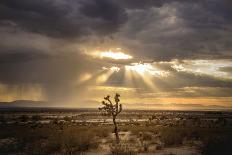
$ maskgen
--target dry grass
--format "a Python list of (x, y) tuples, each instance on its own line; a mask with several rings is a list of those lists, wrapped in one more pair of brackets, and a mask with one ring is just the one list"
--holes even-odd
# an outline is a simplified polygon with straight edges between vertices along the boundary
[(114, 155), (136, 155), (137, 154), (129, 145), (123, 144), (117, 144), (119, 145), (115, 145), (111, 147), (111, 154)]
[[(66, 155), (73, 154), (78, 154), (78, 153), (96, 149), (100, 143), (100, 139), (111, 139), (106, 142), (112, 144), (115, 140), (109, 138), (113, 131), (113, 127), (105, 125), (99, 126), (95, 125), (89, 126), (83, 126), (72, 124), (56, 125), (50, 124), (45, 125), (40, 125), (34, 128), (31, 128), (30, 125), (11, 125), (1, 126), (0, 131), (0, 139), (13, 138), (15, 142), (11, 143), (7, 145), (0, 145), (0, 150), (1, 154), (13, 153), (18, 152), (23, 152), (24, 154), (37, 155), (51, 154), (58, 153)], [(203, 150), (206, 154), (215, 148), (218, 148), (214, 145), (222, 146), (226, 146), (223, 144), (231, 144), (231, 141), (227, 139), (220, 139), (220, 144), (216, 143), (211, 143), (211, 138), (216, 137), (220, 135), (228, 135), (232, 133), (230, 128), (225, 129), (223, 128), (200, 128), (170, 127), (144, 126), (124, 125), (126, 126), (119, 126), (120, 131), (130, 131), (134, 137), (133, 139), (129, 139), (126, 145), (116, 145), (111, 147), (111, 153), (116, 155), (119, 154), (124, 155), (130, 154), (132, 155), (136, 153), (130, 146), (136, 143), (138, 138), (140, 137), (140, 133), (144, 134), (142, 138), (145, 141), (154, 141), (154, 135), (159, 133), (161, 141), (167, 146), (172, 146), (181, 145), (184, 139), (194, 139), (201, 140), (206, 145), (203, 148)]]

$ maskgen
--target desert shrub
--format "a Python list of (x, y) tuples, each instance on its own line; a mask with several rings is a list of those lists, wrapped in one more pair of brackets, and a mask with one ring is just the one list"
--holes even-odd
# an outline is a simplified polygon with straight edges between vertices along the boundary
[(47, 154), (45, 155), (51, 154), (55, 152), (59, 152), (61, 149), (61, 145), (60, 141), (59, 141), (52, 139), (49, 138), (48, 140), (46, 139), (42, 139), (35, 141), (31, 143), (27, 143), (25, 147), (24, 148), (24, 152), (28, 155), (43, 155)]
[(161, 134), (161, 141), (165, 143), (166, 146), (177, 145), (182, 144), (183, 139), (185, 138), (188, 140), (192, 140), (197, 139), (202, 141), (205, 142), (209, 141), (210, 138), (215, 136), (215, 135), (228, 133), (230, 132), (229, 129), (224, 129), (216, 128), (212, 129), (206, 128), (188, 128), (184, 127), (182, 128), (176, 127), (178, 128), (172, 127), (166, 127), (168, 128), (163, 128)]
[(131, 143), (136, 143), (137, 142), (137, 138), (135, 137), (129, 137), (128, 142)]
[(60, 124), (59, 123), (59, 118), (55, 117), (57, 118), (52, 119), (51, 124), (56, 125)]
[(46, 144), (45, 140), (38, 140), (27, 144), (24, 149), (25, 153), (28, 155), (41, 155), (46, 154), (46, 150), (45, 147), (46, 149)]
[(92, 129), (92, 131), (95, 135), (96, 133), (96, 136), (103, 138), (105, 138), (109, 136), (109, 132), (110, 134), (112, 130), (112, 128), (107, 127), (103, 127), (101, 128), (96, 128)]
[(121, 131), (130, 131), (133, 133), (131, 134), (139, 135), (140, 132), (149, 132), (158, 133), (160, 131), (160, 127), (152, 126), (141, 126), (127, 125), (123, 125), (125, 126), (120, 126)]
[(166, 145), (164, 146), (169, 146), (182, 144), (182, 143), (184, 136), (182, 130), (175, 129), (169, 128), (165, 129), (164, 129), (161, 134), (161, 141)]
[(72, 118), (68, 116), (65, 116), (64, 119), (64, 121), (69, 122), (73, 121), (72, 120)]
[(23, 122), (27, 122), (29, 120), (29, 116), (27, 115), (21, 115), (19, 118), (20, 121)]
[(31, 120), (35, 122), (41, 120), (42, 119), (40, 115), (34, 115), (30, 118), (33, 119)]
[(175, 155), (177, 154), (171, 153), (166, 153), (163, 155)]
[[(36, 129), (34, 132), (33, 130), (34, 136), (30, 136), (25, 139), (26, 144), (25, 151), (27, 154), (38, 155), (50, 154), (55, 152), (59, 152), (64, 154), (66, 155), (70, 155), (77, 154), (81, 152), (88, 151), (86, 150), (97, 148), (98, 144), (95, 138), (95, 132), (90, 131), (86, 131), (86, 129), (82, 128), (68, 127), (68, 126), (61, 130), (55, 128), (49, 129), (48, 128)], [(44, 130), (47, 129), (47, 131)]]
[(114, 155), (136, 155), (137, 153), (131, 148), (127, 145), (119, 144), (112, 146), (111, 149), (111, 154)]
[(5, 123), (7, 119), (4, 115), (0, 115), (0, 122), (4, 124)]
[(150, 133), (147, 132), (143, 133), (143, 140), (152, 140), (152, 134)]
[(86, 151), (90, 149), (94, 149), (97, 148), (98, 144), (95, 138), (94, 137), (93, 133), (85, 131), (81, 132), (80, 132), (73, 130), (67, 129), (66, 131), (65, 129), (61, 136), (61, 141), (63, 150), (65, 154), (70, 155), (78, 152), (82, 152)]
[(60, 134), (56, 132), (57, 133), (55, 133), (48, 137), (46, 147), (46, 154), (52, 153), (55, 152), (60, 151), (62, 147), (62, 143), (61, 139)]
[(232, 149), (232, 134), (227, 135), (214, 137), (213, 137), (206, 142), (202, 149), (202, 154), (205, 155), (219, 155), (217, 154), (224, 155), (231, 155)]
[(2, 154), (13, 153), (17, 151), (20, 147), (17, 140), (13, 138), (9, 138), (5, 139), (1, 139), (0, 142), (0, 153)]
[(200, 139), (200, 135), (199, 131), (194, 130), (187, 133), (187, 138), (190, 139)]
[(51, 135), (54, 131), (53, 132), (51, 127), (51, 129), (47, 127), (45, 128), (37, 128), (33, 130), (32, 129), (28, 127), (27, 132), (23, 132), (23, 130), (21, 134), (17, 135), (18, 139), (19, 139), (23, 142), (26, 143), (30, 143), (35, 142), (41, 139), (47, 139), (47, 136), (48, 138), (50, 134)]

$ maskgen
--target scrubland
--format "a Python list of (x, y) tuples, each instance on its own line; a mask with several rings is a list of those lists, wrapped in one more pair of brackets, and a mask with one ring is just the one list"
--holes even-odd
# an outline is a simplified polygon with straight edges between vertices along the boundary
[(224, 124), (219, 122), (215, 123), (221, 125), (201, 126), (200, 124), (192, 126), (182, 125), (172, 125), (152, 123), (151, 121), (135, 122), (137, 121), (130, 121), (126, 123), (119, 123), (119, 129), (120, 143), (116, 145), (113, 130), (113, 126), (109, 123), (91, 122), (85, 121), (76, 123), (71, 116), (63, 117), (62, 120), (58, 118), (55, 118), (48, 123), (41, 123), (42, 117), (35, 116), (28, 118), (24, 115), (20, 115), (15, 123), (8, 123), (2, 121), (0, 125), (0, 154), (3, 155), (86, 155), (93, 155), (97, 154), (110, 155), (134, 155), (159, 154), (157, 155), (178, 154), (188, 155), (195, 154), (212, 155), (221, 154), (231, 154), (232, 150), (232, 129), (231, 124)]

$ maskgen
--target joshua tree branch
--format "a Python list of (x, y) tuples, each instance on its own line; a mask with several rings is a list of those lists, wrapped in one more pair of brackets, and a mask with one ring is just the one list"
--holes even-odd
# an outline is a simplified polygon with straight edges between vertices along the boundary
[(117, 92), (114, 98), (115, 103), (114, 105), (110, 99), (110, 96), (108, 95), (105, 97), (104, 98), (105, 101), (102, 101), (103, 107), (101, 107), (100, 106), (99, 111), (101, 111), (103, 115), (111, 116), (112, 117), (115, 128), (114, 130), (116, 138), (116, 142), (119, 143), (119, 138), (117, 125), (116, 118), (118, 114), (122, 111), (122, 106), (123, 105), (119, 104), (120, 100), (119, 98), (120, 96)]

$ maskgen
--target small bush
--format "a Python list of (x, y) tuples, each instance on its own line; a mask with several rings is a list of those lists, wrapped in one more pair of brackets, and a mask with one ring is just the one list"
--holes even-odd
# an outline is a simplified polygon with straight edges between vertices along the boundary
[(114, 155), (136, 155), (137, 153), (127, 145), (117, 144), (119, 145), (112, 146), (111, 149), (111, 154)]
[(205, 145), (202, 150), (202, 154), (205, 155), (231, 155), (232, 149), (232, 135), (228, 135), (226, 136), (221, 137), (221, 136), (211, 138)]
[(46, 154), (46, 144), (45, 140), (40, 140), (30, 143), (28, 143), (24, 149), (26, 154), (29, 155), (41, 155)]
[(19, 148), (20, 147), (17, 140), (13, 138), (9, 138), (5, 139), (1, 139), (0, 142), (0, 153), (11, 153), (16, 152)]
[(30, 118), (33, 119), (31, 120), (35, 122), (41, 120), (42, 119), (40, 115), (34, 115)]
[(161, 141), (166, 145), (164, 146), (169, 146), (182, 144), (183, 138), (184, 138), (183, 133), (181, 130), (173, 129), (164, 129), (164, 130), (161, 135)]
[(27, 115), (21, 115), (19, 118), (20, 121), (23, 122), (27, 122), (29, 120), (29, 116)]
[(64, 149), (65, 154), (73, 154), (78, 152), (82, 152), (86, 151), (90, 149), (94, 149), (98, 147), (98, 144), (95, 138), (94, 139), (95, 135), (94, 135), (90, 132), (81, 132), (70, 130), (65, 130), (62, 135), (61, 139), (62, 145), (63, 151)]
[(103, 138), (104, 138), (108, 137), (112, 130), (111, 128), (101, 127), (103, 128), (98, 128), (92, 129), (92, 132), (96, 134), (96, 136)]
[(143, 135), (143, 140), (152, 140), (152, 134), (150, 133), (145, 132)]
[(68, 116), (65, 116), (64, 119), (64, 121), (69, 122), (73, 121), (72, 120), (72, 118)]

